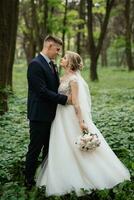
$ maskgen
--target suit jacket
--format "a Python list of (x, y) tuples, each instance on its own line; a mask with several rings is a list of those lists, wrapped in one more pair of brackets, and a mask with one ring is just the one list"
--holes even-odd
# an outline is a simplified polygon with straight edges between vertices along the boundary
[(45, 59), (40, 53), (38, 56), (31, 61), (28, 67), (27, 75), (28, 83), (28, 119), (32, 121), (51, 121), (54, 119), (56, 111), (57, 104), (60, 104), (65, 105), (67, 100), (67, 96), (60, 94), (58, 94), (59, 80), (58, 74), (57, 73), (55, 69), (55, 73), (53, 73), (49, 65)]

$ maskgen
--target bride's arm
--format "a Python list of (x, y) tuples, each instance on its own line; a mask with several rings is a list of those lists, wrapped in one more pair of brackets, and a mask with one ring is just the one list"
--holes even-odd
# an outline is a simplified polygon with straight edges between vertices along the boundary
[(87, 131), (87, 126), (86, 126), (82, 117), (82, 114), (79, 102), (78, 95), (78, 85), (77, 81), (71, 81), (70, 83), (71, 87), (72, 101), (72, 103), (75, 109), (76, 115), (77, 115), (80, 126), (80, 127), (82, 131), (86, 129)]

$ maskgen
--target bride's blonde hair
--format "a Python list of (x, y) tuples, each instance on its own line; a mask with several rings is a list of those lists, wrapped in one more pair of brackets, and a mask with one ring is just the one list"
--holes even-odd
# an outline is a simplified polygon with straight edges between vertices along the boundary
[(67, 51), (65, 55), (66, 55), (68, 61), (67, 68), (68, 66), (71, 70), (75, 71), (80, 70), (83, 68), (83, 62), (81, 57), (78, 53), (71, 51)]

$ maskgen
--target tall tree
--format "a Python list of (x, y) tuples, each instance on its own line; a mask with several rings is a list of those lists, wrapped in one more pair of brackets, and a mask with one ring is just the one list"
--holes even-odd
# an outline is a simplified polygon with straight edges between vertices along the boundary
[(104, 40), (107, 28), (107, 27), (109, 20), (111, 10), (114, 4), (114, 1), (116, 0), (107, 0), (106, 3), (106, 9), (104, 17), (104, 19), (100, 28), (100, 34), (98, 39), (98, 43), (95, 44), (95, 41), (93, 33), (93, 14), (92, 9), (94, 5), (92, 0), (87, 0), (87, 14), (88, 18), (87, 23), (88, 34), (89, 48), (89, 52), (91, 61), (90, 70), (90, 77), (92, 81), (98, 80), (97, 68), (97, 64), (101, 49), (103, 44), (103, 40)]
[(36, 28), (36, 37), (38, 40), (37, 45), (37, 49), (38, 51), (42, 50), (43, 45), (43, 41), (44, 37), (46, 37), (51, 31), (49, 30), (48, 21), (49, 10), (49, 6), (52, 7), (49, 5), (49, 1), (51, 0), (38, 0), (36, 4), (37, 5), (33, 4), (35, 5), (36, 8), (34, 13), (36, 13), (36, 18), (35, 18), (37, 30)]
[(84, 26), (85, 16), (85, 0), (80, 0), (78, 9), (79, 17), (82, 21), (78, 24), (78, 28), (77, 39), (77, 51), (80, 55), (81, 53), (81, 47), (82, 35), (82, 33), (83, 35), (82, 30), (84, 30)]
[(134, 70), (134, 66), (133, 62), (132, 51), (131, 41), (132, 25), (130, 17), (131, 11), (131, 0), (125, 0), (125, 12), (124, 10), (125, 15), (126, 27), (125, 31), (126, 45), (126, 58), (129, 71), (130, 71)]
[(13, 83), (12, 79), (13, 77), (12, 75), (13, 71), (13, 67), (15, 52), (16, 42), (17, 30), (18, 20), (19, 6), (18, 1), (13, 1), (15, 2), (11, 4), (11, 6), (12, 14), (10, 18), (10, 23), (9, 21), (10, 25), (9, 24), (10, 28), (9, 26), (10, 34), (10, 46), (9, 44), (10, 48), (9, 59), (8, 61), (9, 61), (8, 67), (7, 80), (7, 84), (10, 88), (12, 91)]
[(22, 44), (26, 57), (27, 63), (29, 63), (31, 59), (35, 56), (36, 50), (36, 40), (37, 40), (35, 35), (36, 33), (37, 28), (38, 30), (36, 15), (35, 5), (33, 4), (37, 3), (33, 1), (35, 0), (28, 0), (26, 1), (22, 1), (20, 5), (20, 20), (24, 21), (23, 22), (22, 24), (21, 30), (23, 34), (23, 39)]
[(26, 57), (27, 61), (27, 63), (29, 63), (31, 59), (35, 56), (36, 52), (37, 52), (41, 51), (43, 44), (43, 40), (45, 36), (51, 32), (49, 26), (49, 19), (48, 21), (49, 16), (49, 12), (51, 12), (53, 11), (52, 2), (49, 0), (25, 0), (20, 3), (20, 24), (19, 24), (21, 28), (20, 29), (20, 33), (23, 37), (22, 44)]
[(67, 14), (68, 4), (68, 0), (65, 0), (65, 7), (63, 20), (63, 24), (62, 37), (63, 44), (62, 51), (62, 57), (64, 55), (65, 51), (65, 35), (66, 31), (67, 19)]
[(13, 1), (5, 0), (1, 0), (0, 13), (0, 58), (0, 115), (4, 114), (8, 109), (8, 102), (7, 104), (8, 96), (7, 91), (8, 85), (11, 81), (12, 71), (12, 67), (14, 58), (15, 44), (16, 34), (18, 18), (18, 10), (19, 0), (11, 0)]

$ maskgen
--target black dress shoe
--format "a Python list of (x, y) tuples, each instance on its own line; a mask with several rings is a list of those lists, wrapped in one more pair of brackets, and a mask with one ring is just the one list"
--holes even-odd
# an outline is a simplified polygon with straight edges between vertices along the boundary
[(33, 189), (31, 188), (36, 185), (36, 182), (34, 180), (30, 181), (25, 180), (25, 183), (24, 184), (27, 189), (29, 190)]

